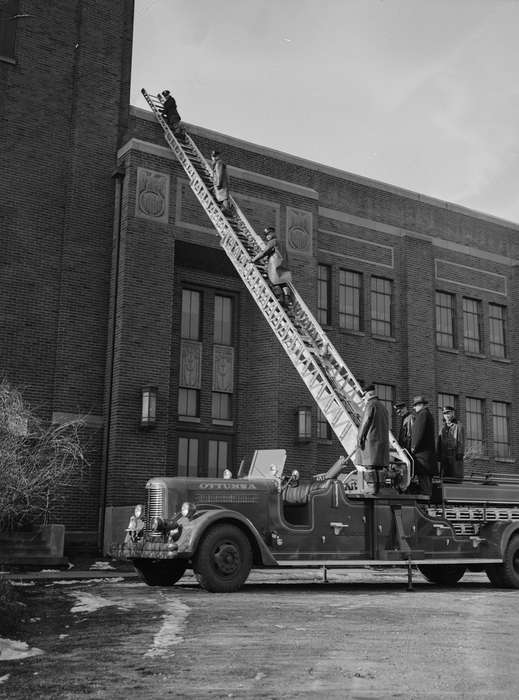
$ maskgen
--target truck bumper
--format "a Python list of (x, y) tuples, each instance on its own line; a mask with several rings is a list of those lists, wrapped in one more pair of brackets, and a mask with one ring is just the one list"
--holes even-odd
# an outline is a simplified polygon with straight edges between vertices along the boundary
[(115, 543), (110, 547), (110, 554), (114, 559), (119, 560), (150, 559), (166, 559), (170, 560), (182, 558), (183, 559), (189, 558), (185, 552), (179, 552), (177, 543), (170, 543), (146, 541)]

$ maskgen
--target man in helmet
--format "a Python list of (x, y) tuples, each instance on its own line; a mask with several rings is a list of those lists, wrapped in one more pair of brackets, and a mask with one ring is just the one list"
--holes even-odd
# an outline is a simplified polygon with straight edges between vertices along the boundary
[(172, 129), (174, 133), (179, 133), (181, 118), (177, 110), (176, 102), (169, 90), (164, 90), (162, 93), (162, 107), (161, 111), (163, 116), (168, 124)]

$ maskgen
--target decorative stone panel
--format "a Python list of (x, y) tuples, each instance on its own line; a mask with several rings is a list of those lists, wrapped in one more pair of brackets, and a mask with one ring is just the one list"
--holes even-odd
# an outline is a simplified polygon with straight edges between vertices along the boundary
[(202, 349), (202, 343), (196, 341), (182, 340), (180, 352), (180, 368), (179, 385), (185, 388), (200, 389), (201, 385), (201, 371)]
[(144, 218), (153, 220), (159, 223), (167, 224), (169, 215), (169, 200), (170, 178), (168, 174), (159, 173), (155, 171), (140, 167), (137, 167), (137, 174), (136, 208), (135, 213), (136, 217)]
[(302, 255), (312, 255), (313, 221), (313, 216), (311, 212), (290, 207), (287, 207), (286, 226), (286, 244), (287, 252)]
[(455, 263), (440, 259), (435, 259), (435, 271), (437, 280), (444, 281), (460, 285), (477, 290), (490, 292), (505, 296), (507, 295), (507, 281), (505, 276), (500, 274), (491, 272), (465, 265)]
[(225, 393), (233, 393), (234, 361), (234, 348), (230, 346), (226, 346), (214, 345), (213, 352), (213, 391)]

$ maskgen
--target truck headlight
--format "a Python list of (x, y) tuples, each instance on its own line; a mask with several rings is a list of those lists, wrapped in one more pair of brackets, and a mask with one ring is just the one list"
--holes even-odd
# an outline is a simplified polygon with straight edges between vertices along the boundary
[(192, 518), (196, 512), (196, 508), (195, 504), (188, 502), (184, 502), (181, 507), (181, 513), (183, 517)]
[(140, 519), (143, 513), (143, 506), (140, 504), (139, 504), (135, 506), (134, 510), (134, 514), (137, 519)]

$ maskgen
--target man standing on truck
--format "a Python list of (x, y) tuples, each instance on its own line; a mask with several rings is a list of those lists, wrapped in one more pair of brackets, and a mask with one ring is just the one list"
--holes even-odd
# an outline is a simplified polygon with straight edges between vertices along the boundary
[[(413, 402), (413, 406), (416, 413), (411, 430), (411, 453), (414, 459), (414, 468), (415, 474), (418, 484), (419, 493), (431, 496), (432, 490), (432, 476), (437, 475), (437, 468), (434, 419), (428, 408), (428, 401), (424, 396), (420, 395), (414, 398)], [(410, 490), (414, 490), (412, 485)]]
[(413, 413), (409, 410), (405, 402), (396, 402), (394, 406), (395, 411), (401, 420), (401, 425), (399, 430), (398, 439), (400, 446), (409, 451), (411, 447), (411, 433), (414, 417)]
[(450, 406), (445, 406), (443, 410), (443, 415), (444, 421), (437, 440), (437, 453), (440, 463), (440, 470), (441, 476), (459, 482), (463, 480), (463, 462), (465, 447), (465, 432), (463, 424), (457, 420), (454, 407)]
[(358, 447), (360, 451), (360, 465), (375, 470), (376, 477), (375, 494), (378, 490), (379, 484), (378, 475), (381, 469), (389, 465), (389, 419), (387, 410), (378, 397), (375, 386), (371, 384), (365, 390), (366, 403), (359, 427), (358, 434)]

